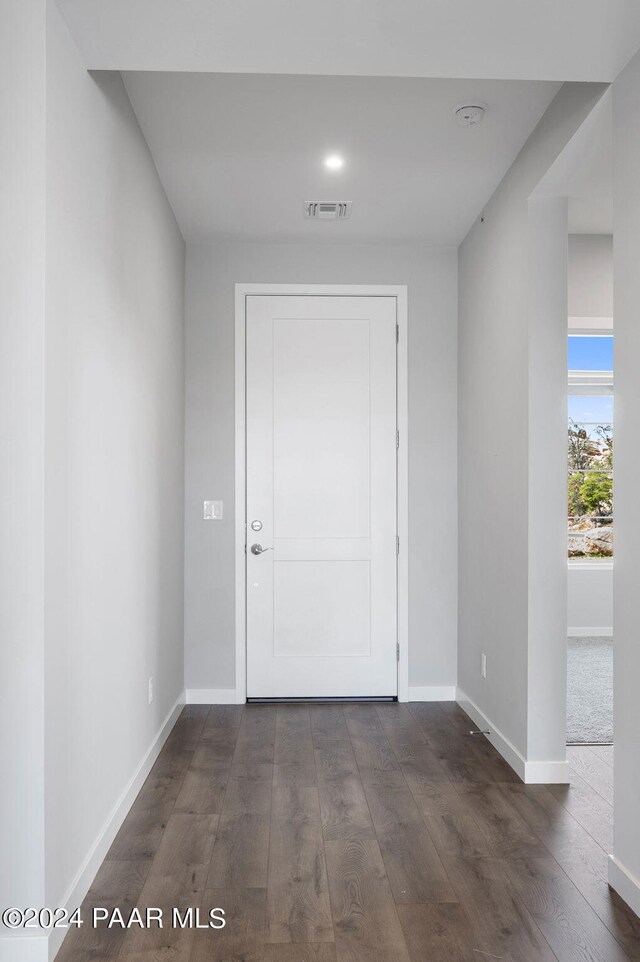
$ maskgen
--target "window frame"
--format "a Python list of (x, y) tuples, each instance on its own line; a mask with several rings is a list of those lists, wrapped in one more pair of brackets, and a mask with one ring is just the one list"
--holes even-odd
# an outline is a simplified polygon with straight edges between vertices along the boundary
[[(614, 396), (614, 371), (573, 370), (567, 369), (567, 396)], [(573, 568), (612, 568), (614, 559), (613, 555), (610, 559), (598, 558), (589, 559), (585, 558), (567, 558), (567, 566)], [(609, 328), (602, 327), (596, 328), (568, 328), (567, 339), (571, 337), (607, 337), (614, 338), (613, 325)], [(610, 421), (612, 428), (612, 436), (615, 437), (615, 410)], [(571, 423), (567, 413), (567, 426)], [(614, 477), (614, 467), (610, 474)], [(594, 426), (602, 422), (593, 422)], [(616, 514), (614, 509), (612, 517)], [(585, 424), (588, 422), (576, 422)]]

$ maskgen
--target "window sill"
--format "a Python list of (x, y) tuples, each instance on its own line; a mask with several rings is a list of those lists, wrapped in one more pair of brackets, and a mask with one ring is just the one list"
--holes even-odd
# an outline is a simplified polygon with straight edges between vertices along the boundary
[(613, 560), (597, 559), (585, 561), (577, 560), (568, 560), (567, 565), (569, 569), (613, 569), (614, 564)]

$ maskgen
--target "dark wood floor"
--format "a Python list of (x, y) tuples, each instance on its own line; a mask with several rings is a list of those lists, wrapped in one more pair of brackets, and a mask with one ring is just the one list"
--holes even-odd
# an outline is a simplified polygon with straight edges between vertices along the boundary
[(596, 748), (570, 749), (573, 786), (524, 786), (484, 737), (469, 737), (470, 720), (454, 703), (186, 707), (96, 877), (83, 908), (119, 906), (125, 915), (134, 906), (224, 908), (228, 924), (221, 930), (83, 928), (69, 932), (57, 962), (368, 962), (480, 962), (483, 958), (528, 962), (613, 962), (640, 958), (640, 922), (606, 884), (606, 854), (611, 848), (611, 750)]

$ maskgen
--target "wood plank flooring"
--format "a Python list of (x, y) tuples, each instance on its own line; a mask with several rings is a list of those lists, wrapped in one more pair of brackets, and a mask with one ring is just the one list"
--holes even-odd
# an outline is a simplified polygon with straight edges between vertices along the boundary
[(469, 737), (470, 719), (453, 703), (185, 707), (101, 867), (82, 909), (87, 920), (93, 906), (119, 907), (125, 917), (134, 908), (160, 907), (170, 922), (172, 908), (200, 908), (202, 920), (212, 908), (224, 908), (227, 921), (224, 929), (193, 928), (84, 927), (68, 932), (57, 962), (431, 962), (479, 962), (482, 958), (527, 962), (640, 962), (640, 921), (607, 886), (606, 874), (612, 822), (612, 749), (583, 747), (568, 749), (573, 778), (571, 786), (524, 786), (487, 740)]

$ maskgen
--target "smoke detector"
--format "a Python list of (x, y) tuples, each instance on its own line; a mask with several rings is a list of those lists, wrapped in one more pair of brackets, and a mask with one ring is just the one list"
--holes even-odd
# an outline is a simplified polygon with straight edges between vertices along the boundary
[(351, 210), (352, 202), (331, 202), (305, 201), (304, 206), (304, 214), (305, 218), (313, 219), (332, 220), (348, 219), (351, 215)]
[(469, 104), (465, 103), (456, 105), (453, 109), (453, 113), (459, 126), (465, 128), (480, 124), (482, 122), (486, 109), (486, 105), (479, 102)]

